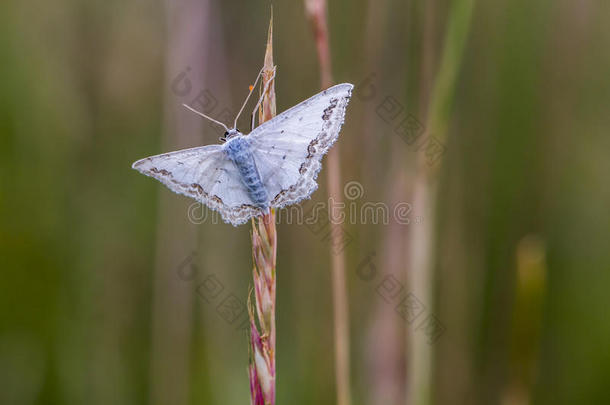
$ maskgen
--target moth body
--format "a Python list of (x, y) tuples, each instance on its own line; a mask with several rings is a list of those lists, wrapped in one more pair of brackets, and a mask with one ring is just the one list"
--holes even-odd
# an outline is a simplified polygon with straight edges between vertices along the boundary
[(242, 182), (246, 187), (251, 198), (257, 207), (264, 209), (268, 208), (269, 204), (269, 198), (258, 170), (253, 156), (251, 146), (247, 137), (238, 132), (230, 134), (227, 138), (227, 142), (223, 146), (223, 150), (226, 155), (235, 165), (240, 173)]

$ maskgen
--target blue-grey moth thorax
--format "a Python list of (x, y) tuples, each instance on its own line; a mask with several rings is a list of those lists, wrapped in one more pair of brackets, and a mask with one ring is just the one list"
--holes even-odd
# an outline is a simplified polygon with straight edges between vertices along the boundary
[(243, 183), (246, 187), (253, 202), (260, 208), (268, 208), (269, 198), (258, 170), (253, 156), (251, 146), (247, 137), (240, 134), (230, 137), (223, 146), (223, 150), (226, 155), (235, 165), (239, 171)]

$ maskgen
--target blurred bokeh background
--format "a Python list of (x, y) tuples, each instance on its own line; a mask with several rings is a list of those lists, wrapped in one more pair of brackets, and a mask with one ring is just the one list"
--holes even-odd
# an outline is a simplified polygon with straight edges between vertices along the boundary
[[(336, 0), (328, 4), (334, 80), (357, 85), (339, 143), (343, 184), (359, 185), (357, 197), (345, 197), (359, 209), (368, 202), (409, 207), (406, 221), (373, 224), (354, 221), (344, 224), (350, 311), (352, 404), (608, 404), (610, 372), (610, 186), (610, 52), (609, 7), (604, 1), (476, 1), (470, 13), (468, 0), (397, 1), (383, 0)], [(196, 102), (211, 115), (226, 121), (238, 108), (262, 63), (270, 11), (268, 1), (35, 1), (0, 2), (0, 404), (236, 404), (249, 402), (246, 335), (242, 331), (245, 314), (227, 315), (222, 306), (227, 298), (245, 301), (251, 281), (250, 225), (235, 228), (208, 220), (196, 224), (187, 217), (191, 202), (130, 169), (131, 162), (151, 154), (216, 142), (222, 133), (179, 105)], [(335, 254), (323, 227), (280, 223), (278, 261), (278, 404), (333, 404), (335, 400), (330, 255)], [(318, 59), (302, 1), (274, 1), (274, 41), (278, 113), (319, 91)], [(426, 229), (432, 230), (430, 271), (418, 279), (412, 243)], [(441, 112), (440, 133), (430, 133), (428, 113), (434, 88), (451, 87)], [(433, 207), (418, 207), (413, 191), (423, 173), (432, 188)], [(446, 47), (452, 22), (467, 33), (463, 49)], [(326, 201), (325, 172), (313, 201)], [(414, 342), (424, 337), (427, 354), (418, 360)], [(437, 83), (442, 62), (450, 72), (448, 82)]]

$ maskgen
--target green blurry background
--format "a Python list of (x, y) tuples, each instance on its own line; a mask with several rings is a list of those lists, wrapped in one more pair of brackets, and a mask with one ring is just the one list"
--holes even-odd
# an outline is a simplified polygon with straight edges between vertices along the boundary
[[(179, 106), (204, 91), (211, 116), (233, 115), (262, 64), (269, 14), (268, 1), (30, 1), (0, 3), (0, 404), (248, 404), (247, 340), (239, 325), (246, 318), (227, 320), (217, 308), (226, 297), (247, 298), (251, 275), (250, 228), (188, 221), (189, 202), (129, 168), (136, 159), (170, 150), (217, 142), (219, 131)], [(413, 363), (409, 344), (418, 327), (401, 319), (379, 285), (390, 274), (415, 296), (428, 295), (410, 286), (407, 241), (427, 220), (434, 224), (433, 312), (444, 331), (432, 346), (431, 404), (607, 404), (610, 375), (610, 248), (610, 158), (610, 35), (610, 9), (605, 1), (494, 0), (475, 3), (461, 65), (459, 52), (448, 54), (457, 65), (443, 156), (432, 164), (438, 175), (438, 198), (433, 218), (419, 217), (416, 204), (409, 224), (345, 224), (351, 242), (345, 247), (350, 305), (353, 404), (412, 404), (414, 388), (407, 384), (420, 369)], [(357, 85), (340, 140), (343, 182), (358, 181), (365, 192), (357, 202), (411, 203), (416, 162), (425, 153), (394, 132), (400, 120), (384, 113), (389, 97), (394, 107), (424, 123), (429, 93), (440, 62), (453, 5), (466, 0), (402, 1), (376, 0), (329, 1), (329, 20), (335, 81)], [(278, 404), (330, 404), (335, 402), (329, 239), (307, 226), (280, 224), (279, 229), (278, 275)], [(301, 1), (274, 1), (274, 43), (278, 112), (319, 91), (318, 61)], [(200, 286), (212, 277), (223, 289), (211, 297)], [(324, 201), (326, 192), (324, 171), (314, 201)], [(358, 270), (376, 268), (378, 277), (368, 282)], [(187, 74), (190, 88), (176, 87), (175, 77)]]

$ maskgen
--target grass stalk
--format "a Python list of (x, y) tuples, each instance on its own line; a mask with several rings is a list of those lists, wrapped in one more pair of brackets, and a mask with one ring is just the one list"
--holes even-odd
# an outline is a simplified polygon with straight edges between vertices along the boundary
[[(249, 374), (251, 393), (251, 405), (275, 405), (275, 378), (276, 370), (275, 363), (276, 341), (275, 316), (276, 294), (276, 263), (277, 239), (274, 209), (270, 209), (270, 213), (258, 219), (252, 221), (253, 287), (255, 298), (254, 309), (249, 300), (250, 328), (250, 349)], [(259, 112), (259, 124), (268, 121), (276, 115), (276, 108), (274, 79), (275, 67), (273, 63), (272, 30), (272, 18), (271, 16), (262, 76), (261, 91), (266, 91)]]
[[(335, 366), (335, 370), (337, 389), (337, 405), (351, 405), (350, 376), (350, 365), (349, 314), (345, 270), (345, 253), (341, 250), (332, 254), (332, 277), (333, 299)], [(305, 9), (313, 30), (320, 67), (321, 88), (325, 89), (333, 85), (327, 18), (327, 7), (326, 0), (305, 0)], [(330, 151), (327, 158), (327, 177), (329, 197), (339, 203), (334, 206), (335, 212), (329, 212), (330, 218), (341, 218), (339, 210), (344, 200), (341, 191), (340, 154), (339, 146), (335, 145)], [(336, 247), (342, 244), (342, 233), (339, 224), (331, 220), (331, 245)]]

